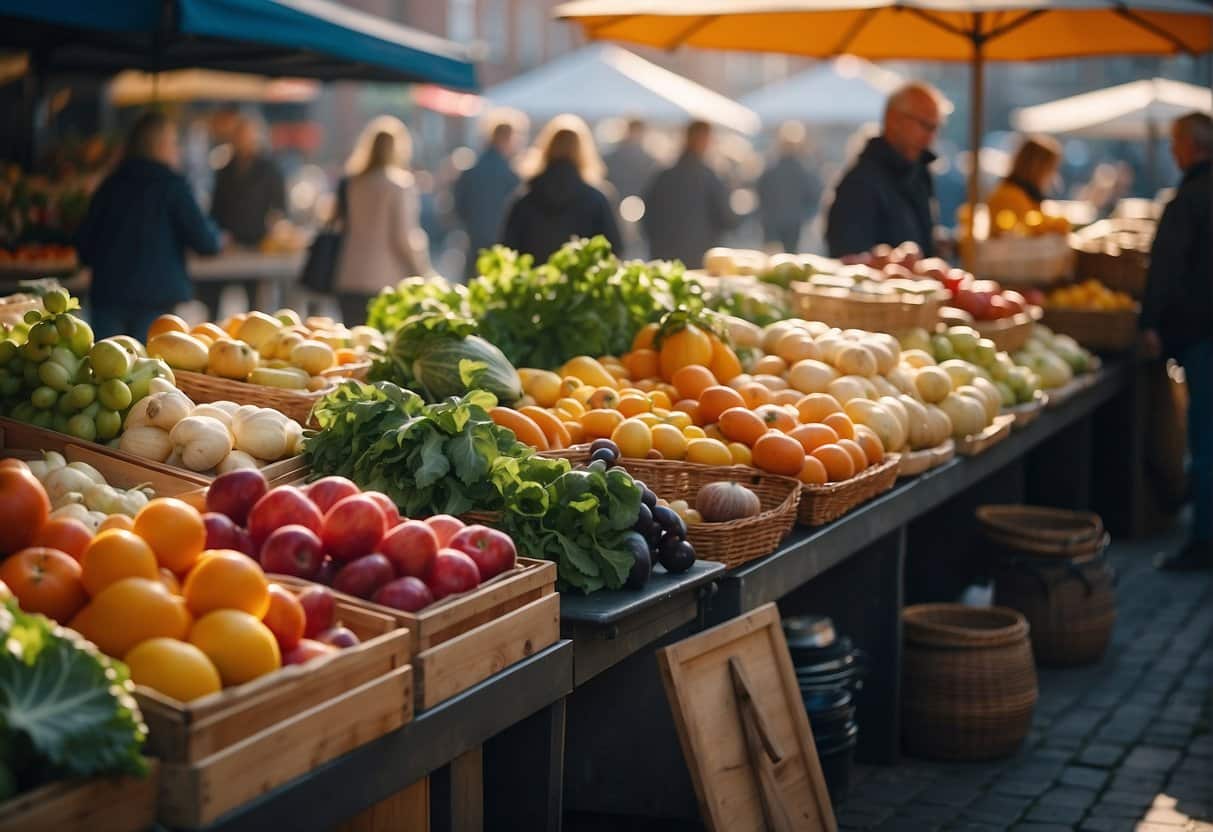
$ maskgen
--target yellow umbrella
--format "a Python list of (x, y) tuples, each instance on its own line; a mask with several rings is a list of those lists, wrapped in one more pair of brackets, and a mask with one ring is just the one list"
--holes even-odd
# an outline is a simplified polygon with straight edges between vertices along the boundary
[[(591, 40), (615, 40), (667, 49), (681, 46), (826, 57), (846, 53), (873, 60), (894, 59), (964, 62), (972, 64), (970, 141), (974, 151), (980, 147), (985, 63), (989, 61), (1023, 61), (1107, 55), (1162, 55), (1203, 53), (1213, 47), (1213, 7), (1201, 0), (580, 0), (557, 6), (556, 16), (578, 22)], [(969, 203), (977, 202), (976, 167), (969, 180)]]

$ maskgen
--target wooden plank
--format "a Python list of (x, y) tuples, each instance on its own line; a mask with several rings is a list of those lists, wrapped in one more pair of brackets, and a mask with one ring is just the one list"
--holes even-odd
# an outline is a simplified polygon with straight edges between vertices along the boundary
[(430, 825), (430, 797), (429, 778), (422, 778), (408, 787), (364, 811), (339, 826), (337, 832), (428, 832)]
[(756, 773), (752, 766), (728, 666), (731, 657), (742, 662), (757, 708), (762, 709), (774, 743), (788, 753), (789, 770), (781, 774), (782, 798), (796, 829), (833, 832), (837, 827), (775, 604), (769, 604), (743, 616), (658, 651), (659, 664), (679, 736), (705, 823), (713, 832), (764, 832), (766, 825)]
[(0, 832), (42, 832), (46, 830), (65, 830), (86, 829), (90, 832), (141, 832), (151, 826), (155, 818), (158, 772), (158, 761), (150, 760), (151, 768), (147, 777), (95, 778), (50, 784), (19, 796), (0, 805)]
[(271, 727), (195, 764), (166, 763), (162, 769), (158, 820), (168, 825), (194, 829), (209, 824), (225, 813), (337, 757), (402, 726), (412, 717), (412, 668), (405, 666)]
[(502, 670), (506, 667), (555, 643), (559, 636), (559, 595), (550, 593), (516, 610), (417, 655), (413, 661), (417, 671), (417, 709), (427, 709)]

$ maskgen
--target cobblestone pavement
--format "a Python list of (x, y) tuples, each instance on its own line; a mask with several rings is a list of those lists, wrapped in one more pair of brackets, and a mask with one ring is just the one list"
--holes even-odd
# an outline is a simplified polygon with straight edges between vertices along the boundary
[(1040, 671), (1040, 697), (1031, 734), (1017, 757), (992, 763), (940, 764), (906, 758), (896, 766), (858, 767), (847, 801), (837, 809), (842, 829), (990, 832), (1001, 830), (1044, 832), (1179, 832), (1186, 829), (1213, 832), (1213, 738), (1210, 708), (1213, 685), (1213, 589), (1208, 572), (1177, 576), (1158, 572), (1149, 565), (1152, 554), (1165, 546), (1178, 546), (1177, 537), (1112, 547), (1111, 559), (1118, 572), (1118, 621), (1107, 657), (1096, 667)]

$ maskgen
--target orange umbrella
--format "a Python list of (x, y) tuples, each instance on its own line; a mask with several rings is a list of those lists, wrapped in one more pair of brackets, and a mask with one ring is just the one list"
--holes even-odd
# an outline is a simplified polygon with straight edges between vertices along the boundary
[[(825, 57), (847, 53), (874, 60), (895, 59), (965, 62), (972, 64), (970, 145), (976, 150), (980, 147), (985, 63), (989, 61), (1021, 61), (1108, 55), (1162, 55), (1204, 53), (1213, 46), (1213, 7), (1200, 0), (579, 0), (556, 7), (556, 16), (577, 22), (591, 40), (615, 40), (668, 49), (683, 46)], [(969, 202), (977, 203), (976, 166), (969, 179)]]

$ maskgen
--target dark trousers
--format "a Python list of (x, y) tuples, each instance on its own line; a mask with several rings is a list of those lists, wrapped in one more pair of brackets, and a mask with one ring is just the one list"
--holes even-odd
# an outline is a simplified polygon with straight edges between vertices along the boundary
[(374, 295), (358, 293), (340, 292), (337, 296), (343, 322), (348, 328), (365, 323), (367, 319), (367, 305)]
[(1184, 348), (1179, 356), (1185, 371), (1189, 393), (1188, 428), (1188, 442), (1191, 461), (1190, 481), (1193, 504), (1193, 539), (1213, 543), (1213, 339), (1207, 339)]
[[(247, 297), (248, 310), (256, 310), (257, 292), (258, 281), (246, 280), (232, 283), (215, 281), (194, 282), (194, 288), (195, 298), (206, 305), (208, 312), (208, 320), (217, 321), (219, 316), (219, 305), (222, 292), (228, 285), (241, 285)], [(276, 310), (261, 310), (270, 313)]]
[(142, 342), (146, 342), (148, 329), (157, 316), (174, 311), (172, 306), (162, 308), (141, 306), (135, 304), (123, 305), (99, 304), (95, 302), (91, 304), (89, 319), (96, 340), (123, 334), (131, 335)]

